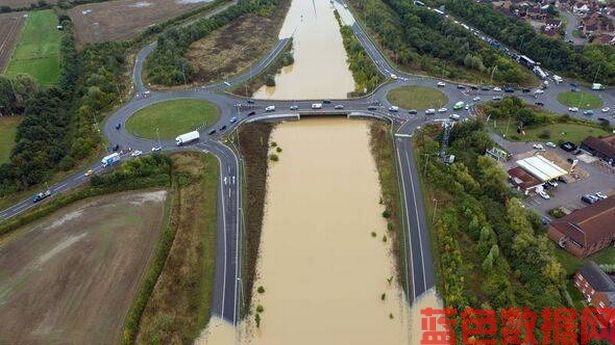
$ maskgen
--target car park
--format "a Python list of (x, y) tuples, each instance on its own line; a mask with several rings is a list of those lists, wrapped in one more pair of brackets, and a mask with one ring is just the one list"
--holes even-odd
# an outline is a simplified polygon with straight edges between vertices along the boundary
[(143, 153), (143, 152), (139, 150), (136, 150), (132, 152), (131, 155), (133, 157), (137, 157), (142, 155)]
[(162, 147), (160, 146), (156, 146), (152, 147), (151, 151), (153, 152), (157, 152), (162, 150)]
[(407, 112), (410, 114), (417, 114), (417, 110), (413, 109), (412, 109)]
[(583, 115), (588, 116), (592, 116), (594, 114), (593, 110), (587, 110), (583, 112)]
[(289, 108), (289, 110), (297, 110), (300, 108), (296, 105), (291, 105)]
[(387, 109), (391, 112), (398, 112), (399, 108), (400, 107), (394, 106), (392, 106)]
[(594, 195), (599, 198), (602, 199), (607, 199), (608, 197), (607, 195), (601, 192), (596, 192)]
[(339, 104), (335, 105), (334, 109), (335, 109), (339, 110), (344, 109), (344, 105), (342, 104)]
[(600, 110), (604, 113), (610, 112), (609, 111), (611, 110), (610, 107), (605, 107)]
[(216, 133), (216, 129), (212, 129), (207, 133), (210, 135), (212, 135)]
[(550, 196), (543, 190), (539, 191), (538, 193), (543, 199), (548, 200), (550, 199)]
[(569, 107), (568, 110), (570, 112), (578, 112), (579, 110), (579, 108), (577, 107)]
[(560, 148), (567, 152), (571, 152), (577, 149), (577, 145), (571, 142), (565, 142), (560, 144)]
[(444, 107), (443, 108), (439, 108), (438, 111), (438, 113), (444, 113), (448, 111), (448, 109)]
[(444, 87), (447, 85), (443, 82), (438, 82), (437, 85), (439, 87)]
[(503, 90), (499, 87), (494, 87), (493, 90), (495, 92), (500, 92)]
[(552, 148), (556, 148), (557, 146), (552, 142), (546, 142), (545, 145)]
[(234, 116), (234, 118), (233, 116), (230, 120), (230, 123), (233, 124), (237, 122), (238, 120), (238, 118)]

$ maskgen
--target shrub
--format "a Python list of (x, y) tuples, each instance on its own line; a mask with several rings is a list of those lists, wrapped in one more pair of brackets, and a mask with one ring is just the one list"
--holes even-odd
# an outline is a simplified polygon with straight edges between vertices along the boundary
[(277, 147), (276, 150), (277, 153), (281, 153), (282, 152), (282, 148), (281, 147)]
[(276, 86), (276, 83), (273, 75), (267, 75), (265, 79), (265, 85), (269, 87), (273, 87)]
[(264, 311), (264, 307), (263, 306), (259, 304), (258, 306), (257, 304), (256, 311), (258, 313), (262, 313)]
[(257, 290), (257, 291), (259, 294), (263, 294), (265, 291), (265, 290), (263, 286), (259, 286)]
[(385, 218), (390, 218), (391, 215), (389, 210), (387, 209), (386, 209), (382, 212), (382, 216)]
[(539, 138), (544, 139), (549, 139), (551, 136), (551, 131), (548, 129), (544, 129), (538, 136)]
[(277, 154), (276, 154), (273, 153), (269, 155), (269, 159), (272, 161), (279, 161), (279, 158)]

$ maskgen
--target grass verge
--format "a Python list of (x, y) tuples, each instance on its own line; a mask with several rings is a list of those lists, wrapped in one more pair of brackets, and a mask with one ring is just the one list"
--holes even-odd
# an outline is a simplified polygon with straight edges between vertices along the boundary
[(244, 289), (247, 293), (245, 297), (245, 310), (249, 310), (255, 277), (262, 228), (267, 184), (268, 157), (269, 147), (269, 138), (274, 126), (268, 123), (250, 123), (239, 128), (237, 143), (244, 161), (245, 177), (245, 183), (246, 187), (244, 201), (245, 219), (244, 217), (245, 231), (243, 247), (243, 265)]
[[(507, 139), (517, 141), (551, 141), (556, 143), (560, 141), (569, 141), (578, 144), (588, 136), (602, 136), (607, 135), (610, 133), (601, 127), (593, 126), (575, 123), (563, 123), (547, 124), (534, 127), (525, 128), (525, 135), (522, 136), (516, 132), (516, 125), (507, 126), (505, 121), (500, 120), (497, 124), (498, 128), (494, 128), (494, 122), (490, 122), (491, 128), (500, 135), (506, 134)], [(506, 127), (508, 127), (508, 132), (506, 133)]]
[(266, 15), (251, 13), (247, 14), (240, 20), (234, 21), (213, 32), (204, 38), (192, 43), (186, 56), (190, 62), (196, 69), (196, 79), (201, 82), (208, 83), (221, 79), (227, 76), (235, 75), (247, 69), (270, 50), (278, 40), (278, 34), (290, 4), (290, 0), (285, 0), (270, 13)]
[[(405, 289), (407, 285), (406, 276), (402, 273), (407, 272), (408, 268), (405, 263), (404, 257), (405, 253), (402, 232), (404, 231), (403, 227), (402, 218), (403, 214), (400, 203), (401, 198), (398, 186), (398, 180), (394, 144), (389, 130), (390, 128), (386, 123), (378, 121), (374, 121), (369, 124), (370, 140), (370, 147), (377, 166), (382, 196), (381, 201), (385, 206), (388, 212), (387, 225), (388, 232), (393, 241), (394, 254), (396, 263), (396, 272), (398, 280), (403, 288)], [(405, 291), (408, 295), (410, 291)]]
[(448, 97), (443, 93), (437, 89), (429, 87), (417, 86), (404, 86), (392, 90), (387, 94), (387, 98), (390, 103), (405, 109), (409, 109), (424, 110), (430, 108), (439, 108), (445, 106), (448, 102)]
[(10, 154), (15, 143), (15, 138), (16, 130), (22, 118), (19, 116), (2, 116), (0, 119), (0, 164), (8, 162), (10, 157)]
[[(168, 227), (165, 231), (164, 245), (168, 248), (168, 255), (161, 256), (163, 267), (157, 267), (159, 275), (154, 275), (157, 279), (138, 323), (138, 329), (135, 344), (182, 344), (193, 343), (210, 318), (215, 260), (216, 227), (219, 168), (217, 159), (212, 155), (203, 155), (196, 153), (182, 153), (171, 155), (176, 179), (173, 203)], [(166, 232), (173, 232), (173, 237)]]
[(576, 92), (569, 91), (563, 92), (557, 95), (558, 101), (562, 104), (569, 107), (577, 107), (581, 109), (593, 109), (602, 107), (603, 103), (602, 99), (600, 97), (587, 92), (580, 91)]
[(29, 12), (29, 16), (22, 30), (10, 61), (5, 71), (7, 75), (11, 76), (22, 73), (28, 74), (35, 78), (43, 85), (51, 85), (56, 83), (58, 79), (60, 70), (60, 45), (62, 34), (56, 27), (58, 24), (58, 20), (55, 14), (52, 10), (46, 10), (42, 11), (35, 11)]
[(220, 116), (220, 111), (216, 105), (203, 100), (187, 99), (179, 99), (154, 104), (138, 111), (126, 121), (126, 129), (131, 133), (137, 136), (147, 138), (157, 138), (157, 128), (161, 139), (170, 139), (175, 137), (180, 134), (194, 130), (202, 126), (207, 126), (217, 122)]

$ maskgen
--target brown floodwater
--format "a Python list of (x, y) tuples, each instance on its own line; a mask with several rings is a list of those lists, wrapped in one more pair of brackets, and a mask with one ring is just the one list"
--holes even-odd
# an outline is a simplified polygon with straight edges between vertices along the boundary
[(280, 38), (293, 37), (293, 54), (295, 61), (293, 65), (284, 68), (275, 78), (276, 87), (263, 87), (254, 94), (254, 98), (267, 99), (290, 99), (346, 98), (347, 94), (354, 90), (354, 80), (348, 68), (347, 57), (339, 30), (339, 26), (333, 14), (333, 7), (328, 0), (293, 0), (290, 7), (280, 32)]

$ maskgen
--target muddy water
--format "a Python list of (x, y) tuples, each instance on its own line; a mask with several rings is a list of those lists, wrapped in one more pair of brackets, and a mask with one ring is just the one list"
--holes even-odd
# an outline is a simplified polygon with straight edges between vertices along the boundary
[(280, 33), (280, 38), (293, 37), (293, 54), (295, 61), (293, 65), (283, 68), (282, 72), (275, 77), (276, 87), (263, 87), (254, 94), (254, 98), (269, 99), (306, 99), (329, 98), (346, 98), (348, 92), (354, 91), (354, 80), (346, 62), (347, 58), (338, 24), (333, 13), (333, 7), (328, 0), (293, 0)]
[(408, 344), (408, 316), (402, 294), (396, 281), (388, 282), (394, 275), (390, 241), (382, 241), (387, 231), (385, 222), (381, 215), (384, 207), (379, 204), (380, 192), (376, 167), (369, 148), (367, 122), (342, 119), (319, 119), (285, 123), (275, 129), (271, 137), (283, 150), (279, 161), (270, 166), (268, 188), (256, 287), (263, 285), (266, 294), (253, 293), (255, 305), (261, 304), (265, 308), (260, 329), (254, 331), (250, 344)]

